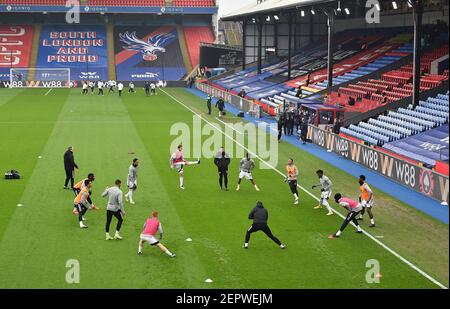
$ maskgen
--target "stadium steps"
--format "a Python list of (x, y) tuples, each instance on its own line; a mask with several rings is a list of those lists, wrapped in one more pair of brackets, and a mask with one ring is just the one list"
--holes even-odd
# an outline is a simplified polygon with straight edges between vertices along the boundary
[(114, 36), (114, 23), (112, 19), (109, 19), (109, 20), (106, 26), (107, 36), (107, 43), (108, 65), (108, 78), (111, 80), (116, 80), (116, 67), (115, 63)]
[(41, 34), (42, 24), (38, 23), (34, 25), (34, 31), (32, 49), (30, 59), (30, 68), (36, 68), (38, 59), (38, 56), (40, 44), (40, 38)]
[(176, 26), (177, 30), (181, 52), (183, 57), (183, 61), (186, 71), (186, 72), (190, 72), (193, 70), (193, 66), (188, 49), (185, 33), (183, 27), (179, 25)]

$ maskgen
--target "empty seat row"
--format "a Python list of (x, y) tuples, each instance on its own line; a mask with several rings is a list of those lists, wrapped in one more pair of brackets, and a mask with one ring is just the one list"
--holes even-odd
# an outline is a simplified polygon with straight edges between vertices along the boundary
[[(400, 108), (396, 111), (389, 111), (387, 115), (381, 115), (375, 119), (369, 119), (368, 122), (361, 122), (357, 125), (352, 125), (347, 129), (340, 132), (358, 138), (370, 144), (381, 146), (385, 143), (391, 142), (411, 136), (442, 125), (449, 122), (448, 103), (448, 93), (445, 95), (441, 94), (434, 98), (428, 98), (427, 101), (420, 101), (419, 105), (415, 108), (411, 105), (407, 108)], [(432, 102), (438, 100), (442, 104), (436, 104)]]
[(173, 6), (182, 7), (211, 7), (215, 5), (214, 1), (212, 0), (172, 0), (172, 4)]
[(1, 4), (14, 5), (52, 5), (65, 6), (67, 1), (65, 0), (0, 0), (0, 6)]
[(414, 135), (421, 132), (425, 130), (425, 126), (407, 120), (403, 120), (392, 117), (381, 115), (383, 116), (378, 117), (378, 119), (386, 123), (392, 124), (393, 125), (397, 125), (405, 128), (411, 131), (411, 135)]
[(448, 111), (442, 111), (429, 108), (423, 106), (419, 106), (414, 109), (418, 112), (423, 113), (427, 115), (431, 115), (432, 116), (441, 118), (445, 119), (445, 122), (448, 122), (449, 118), (449, 114)]

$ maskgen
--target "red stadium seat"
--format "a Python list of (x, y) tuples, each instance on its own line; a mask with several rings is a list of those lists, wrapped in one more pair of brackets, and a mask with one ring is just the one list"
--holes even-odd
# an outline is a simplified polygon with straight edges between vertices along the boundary
[[(371, 79), (365, 82), (359, 82), (356, 84), (351, 84), (346, 87), (341, 87), (336, 91), (331, 93), (328, 97), (327, 104), (344, 106), (346, 110), (353, 111), (366, 112), (380, 106), (380, 104), (386, 97), (388, 103), (412, 96), (413, 88), (412, 82), (413, 74), (413, 67), (411, 63), (398, 69), (383, 74), (379, 80)], [(432, 62), (437, 59), (448, 53), (448, 46), (446, 45), (424, 54), (421, 58), (422, 64), (421, 69), (422, 77), (420, 83), (420, 91), (428, 90), (437, 87), (444, 81), (448, 80), (448, 69), (442, 75), (428, 74)], [(351, 96), (358, 99), (355, 106), (348, 106), (348, 98)]]
[[(167, 6), (166, 0), (87, 0), (85, 5), (94, 6), (141, 6), (160, 7)], [(66, 0), (0, 0), (0, 4), (23, 5), (51, 5), (66, 6)], [(172, 0), (172, 6), (179, 7), (215, 7), (215, 0)]]
[(173, 6), (180, 7), (211, 7), (215, 6), (215, 4), (213, 0), (173, 0), (172, 3)]
[(215, 39), (211, 27), (207, 26), (195, 26), (191, 27), (184, 27), (184, 31), (186, 39), (187, 46), (190, 56), (191, 63), (193, 67), (197, 66), (199, 64), (200, 52), (200, 43), (214, 43)]

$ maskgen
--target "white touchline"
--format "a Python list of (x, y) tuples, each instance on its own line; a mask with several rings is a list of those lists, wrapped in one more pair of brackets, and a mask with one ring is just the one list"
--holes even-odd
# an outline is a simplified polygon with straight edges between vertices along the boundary
[(45, 94), (44, 96), (47, 96), (53, 89), (54, 88), (50, 88)]
[[(386, 245), (369, 233), (363, 229), (363, 233), (372, 240), (379, 245), (399, 259), (407, 265), (432, 282), (438, 286), (443, 289), (449, 289), (447, 287), (435, 279), (408, 260)], [(163, 90), (160, 90), (168, 96), (181, 105), (199, 117), (204, 121), (216, 129), (220, 132), (225, 136), (233, 141), (240, 146), (245, 149), (263, 163), (276, 172), (285, 178), (285, 175), (280, 171), (265, 161), (256, 154), (252, 152), (233, 138), (227, 134), (220, 128), (218, 128), (206, 119), (205, 119), (199, 114), (170, 94)], [(298, 184), (298, 187), (317, 201), (321, 200), (320, 199), (303, 187)], [(347, 218), (339, 212), (334, 209), (331, 210), (343, 219)]]

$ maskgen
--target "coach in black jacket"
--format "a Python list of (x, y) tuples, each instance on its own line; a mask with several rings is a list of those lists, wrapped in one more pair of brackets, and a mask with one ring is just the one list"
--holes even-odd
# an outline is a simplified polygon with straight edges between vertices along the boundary
[(216, 107), (218, 108), (219, 112), (219, 117), (222, 117), (224, 115), (225, 103), (224, 99), (222, 98), (220, 98), (216, 103)]
[(220, 189), (223, 190), (223, 184), (225, 184), (225, 190), (228, 191), (228, 168), (230, 163), (230, 159), (223, 149), (222, 150), (222, 151), (217, 154), (215, 159), (214, 162), (218, 169), (219, 175), (219, 181)]
[(244, 249), (248, 249), (248, 245), (250, 238), (251, 234), (258, 231), (262, 231), (271, 239), (278, 245), (279, 245), (281, 249), (286, 249), (285, 245), (282, 244), (278, 238), (273, 235), (267, 223), (268, 219), (268, 211), (264, 207), (262, 202), (258, 201), (256, 206), (250, 213), (248, 218), (254, 222), (247, 231), (244, 245)]
[(64, 165), (66, 176), (64, 187), (64, 189), (68, 189), (68, 184), (70, 179), (71, 185), (70, 189), (73, 189), (74, 183), (74, 172), (75, 168), (78, 169), (78, 167), (76, 163), (75, 162), (73, 151), (73, 146), (69, 146), (67, 150), (64, 154)]

